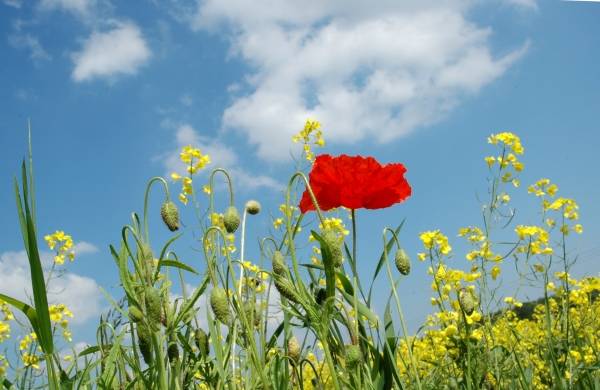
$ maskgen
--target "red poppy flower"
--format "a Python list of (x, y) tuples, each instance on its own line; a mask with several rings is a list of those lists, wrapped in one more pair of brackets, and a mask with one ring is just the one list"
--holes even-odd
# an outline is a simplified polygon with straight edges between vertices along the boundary
[[(343, 155), (335, 157), (325, 154), (317, 157), (309, 176), (309, 182), (321, 209), (326, 210), (342, 206), (351, 209), (356, 209), (360, 208), (373, 209), (385, 208), (397, 203), (401, 202), (411, 195), (411, 188), (404, 176), (406, 169), (401, 163), (394, 163), (382, 165), (372, 157), (352, 156)], [(315, 209), (307, 190), (305, 190), (299, 206), (302, 213)]]

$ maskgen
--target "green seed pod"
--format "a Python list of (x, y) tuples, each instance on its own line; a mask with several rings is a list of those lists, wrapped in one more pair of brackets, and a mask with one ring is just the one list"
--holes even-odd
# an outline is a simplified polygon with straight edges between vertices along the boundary
[(254, 200), (251, 200), (247, 202), (245, 206), (247, 212), (252, 215), (255, 215), (259, 213), (261, 209), (261, 206), (259, 202)]
[(288, 271), (288, 269), (285, 263), (285, 261), (284, 257), (280, 251), (275, 251), (272, 258), (272, 265), (273, 273), (276, 275), (286, 276)]
[(286, 298), (290, 301), (295, 303), (299, 303), (299, 298), (293, 286), (288, 279), (283, 276), (275, 275), (273, 280), (274, 284), (280, 295)]
[(403, 249), (399, 249), (396, 253), (395, 257), (395, 261), (396, 267), (401, 274), (404, 275), (408, 275), (410, 272), (411, 266), (409, 257)]
[(351, 344), (345, 346), (345, 355), (346, 363), (347, 367), (352, 368), (358, 366), (362, 361), (362, 353), (360, 347), (357, 345)]
[(288, 341), (287, 345), (288, 351), (288, 356), (292, 358), (293, 361), (298, 362), (301, 356), (301, 348), (297, 339), (294, 335)]
[(209, 355), (209, 338), (207, 334), (200, 328), (196, 329), (196, 330), (194, 335), (195, 343), (199, 351), (201, 357), (205, 357)]
[(343, 255), (341, 245), (341, 240), (334, 231), (330, 230), (326, 230), (322, 232), (322, 237), (328, 248), (330, 252), (333, 263), (335, 267), (341, 267), (343, 260)]
[(141, 353), (146, 364), (151, 365), (153, 360), (152, 349), (151, 344), (152, 346), (152, 336), (150, 330), (145, 326), (141, 324), (137, 326), (138, 344)]
[(210, 304), (213, 312), (216, 318), (222, 323), (226, 325), (230, 323), (231, 319), (228, 300), (227, 295), (224, 289), (220, 287), (216, 287), (211, 291), (210, 300)]
[(321, 287), (315, 291), (315, 300), (317, 303), (317, 304), (321, 305), (325, 302), (326, 296), (326, 289)]
[(145, 294), (146, 310), (148, 317), (148, 321), (152, 324), (157, 326), (163, 319), (163, 311), (160, 293), (157, 289), (152, 287), (145, 288)]
[(179, 359), (179, 349), (175, 341), (173, 340), (169, 342), (167, 349), (167, 354), (169, 361), (169, 362), (173, 363)]
[(165, 201), (161, 207), (161, 217), (163, 221), (170, 231), (175, 231), (179, 229), (179, 212), (177, 206), (171, 201)]
[(459, 305), (466, 315), (471, 315), (475, 309), (476, 303), (472, 293), (464, 289), (462, 289), (459, 294)]
[(128, 312), (130, 320), (136, 323), (142, 321), (144, 317), (142, 311), (136, 306), (131, 305), (133, 306), (129, 306)]
[(259, 326), (261, 321), (261, 313), (260, 308), (251, 302), (247, 300), (244, 304), (244, 309), (247, 320), (249, 321), (253, 320), (253, 323), (255, 327)]
[(239, 226), (240, 222), (240, 217), (238, 212), (235, 206), (230, 206), (224, 214), (223, 218), (223, 222), (227, 233), (234, 233)]

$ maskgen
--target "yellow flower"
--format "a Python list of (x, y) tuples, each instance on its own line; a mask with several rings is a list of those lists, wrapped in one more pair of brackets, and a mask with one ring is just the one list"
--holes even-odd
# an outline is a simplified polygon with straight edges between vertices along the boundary
[(300, 141), (303, 145), (303, 149), (305, 156), (308, 161), (313, 162), (315, 158), (314, 154), (311, 148), (311, 144), (318, 147), (325, 147), (325, 141), (322, 135), (321, 124), (317, 121), (312, 119), (308, 119), (305, 123), (304, 128), (298, 133), (293, 136), (292, 139), (294, 143), (299, 143)]
[(71, 236), (62, 231), (57, 230), (55, 233), (48, 235), (44, 236), (44, 238), (47, 243), (48, 247), (52, 250), (56, 249), (54, 258), (54, 262), (58, 265), (62, 265), (67, 257), (68, 257), (70, 261), (73, 261), (75, 257), (75, 253), (73, 250), (74, 244), (73, 240)]
[(448, 242), (448, 238), (444, 235), (438, 230), (433, 231), (428, 231), (421, 233), (419, 237), (423, 244), (426, 249), (434, 249), (436, 246), (441, 254), (446, 255), (450, 253), (452, 249)]
[(493, 280), (496, 280), (499, 275), (500, 275), (501, 271), (500, 267), (496, 265), (497, 266), (493, 266), (491, 270), (491, 276)]

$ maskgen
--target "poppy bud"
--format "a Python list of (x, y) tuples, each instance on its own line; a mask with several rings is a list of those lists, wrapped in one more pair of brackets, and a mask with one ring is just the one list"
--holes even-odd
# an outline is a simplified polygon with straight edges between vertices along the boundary
[(141, 324), (137, 326), (138, 346), (146, 364), (151, 365), (153, 360), (152, 352), (151, 347), (152, 338), (150, 330), (145, 326)]
[(128, 312), (130, 319), (134, 322), (141, 322), (143, 319), (143, 314), (141, 310), (136, 306), (129, 306)]
[(168, 346), (167, 349), (167, 355), (170, 362), (172, 363), (178, 360), (179, 358), (179, 350), (177, 344), (173, 341), (171, 341)]
[(345, 359), (347, 367), (351, 368), (355, 367), (362, 362), (362, 353), (359, 345), (351, 344), (345, 346)]
[(162, 304), (160, 294), (157, 289), (152, 287), (148, 287), (145, 291), (146, 312), (147, 312), (149, 322), (152, 324), (157, 324), (161, 323), (163, 317), (162, 312)]
[(343, 261), (343, 256), (341, 246), (341, 241), (335, 232), (331, 230), (325, 230), (322, 235), (323, 240), (327, 245), (330, 252), (332, 261), (335, 267), (341, 266)]
[(399, 249), (396, 253), (395, 257), (395, 261), (396, 267), (401, 274), (404, 275), (408, 275), (410, 272), (411, 266), (409, 257), (403, 249)]
[(209, 352), (209, 339), (207, 334), (200, 328), (196, 329), (194, 337), (196, 345), (199, 350), (200, 356), (204, 357), (208, 356)]
[(259, 202), (255, 200), (251, 200), (247, 202), (245, 206), (247, 212), (252, 215), (255, 215), (259, 213), (261, 209), (261, 206)]
[(234, 233), (238, 228), (240, 223), (240, 219), (239, 214), (235, 206), (230, 206), (226, 211), (223, 216), (223, 222), (227, 233)]
[(210, 304), (213, 312), (216, 318), (222, 323), (226, 325), (230, 324), (230, 315), (229, 306), (228, 302), (227, 295), (224, 289), (220, 287), (216, 287), (211, 291), (210, 300)]
[(324, 302), (326, 298), (326, 289), (324, 288), (318, 288), (315, 293), (315, 299), (317, 303), (317, 304), (322, 305)]
[(260, 309), (259, 309), (251, 302), (248, 301), (244, 303), (244, 309), (246, 317), (248, 321), (253, 320), (253, 322), (254, 326), (258, 326), (260, 325), (261, 317)]
[(276, 275), (274, 278), (274, 284), (280, 295), (295, 303), (299, 303), (299, 298), (291, 283), (290, 283), (288, 279), (282, 276)]
[(275, 251), (272, 258), (272, 265), (273, 273), (277, 275), (285, 276), (286, 275), (288, 270), (286, 264), (285, 266), (285, 261), (284, 257), (280, 251)]
[(472, 293), (464, 289), (462, 289), (459, 294), (459, 305), (466, 315), (471, 315), (473, 312), (475, 308), (476, 303)]
[(170, 231), (175, 231), (179, 229), (179, 214), (177, 206), (172, 201), (167, 201), (162, 204), (161, 209), (161, 217), (163, 221)]
[(288, 341), (287, 345), (288, 351), (288, 356), (292, 358), (293, 361), (298, 362), (300, 358), (301, 354), (301, 348), (297, 339), (294, 335)]

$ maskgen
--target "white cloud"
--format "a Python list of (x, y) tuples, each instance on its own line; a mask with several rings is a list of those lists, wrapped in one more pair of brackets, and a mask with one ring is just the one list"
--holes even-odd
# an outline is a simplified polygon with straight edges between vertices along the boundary
[[(101, 313), (101, 292), (98, 285), (94, 279), (69, 272), (65, 272), (61, 277), (51, 281), (48, 291), (48, 297), (49, 303), (63, 303), (75, 314), (72, 323), (81, 324)], [(8, 251), (0, 254), (0, 292), (27, 302), (32, 297), (30, 273), (27, 255), (25, 251), (12, 252)], [(46, 268), (53, 262), (53, 255), (49, 252), (40, 252), (41, 259)], [(79, 255), (90, 252), (93, 245), (83, 242), (75, 245), (81, 249)]]
[(51, 60), (52, 57), (49, 54), (40, 43), (38, 38), (28, 33), (24, 34), (19, 32), (9, 36), (8, 40), (11, 45), (16, 48), (29, 50), (30, 56), (31, 59), (36, 62), (39, 61)]
[(39, 7), (43, 10), (51, 11), (52, 10), (61, 10), (72, 14), (79, 17), (87, 17), (96, 3), (94, 0), (40, 0)]
[(217, 30), (224, 27), (231, 33), (231, 52), (245, 60), (253, 70), (246, 78), (250, 93), (235, 98), (223, 115), (224, 129), (241, 132), (257, 149), (259, 156), (272, 160), (288, 157), (290, 136), (300, 129), (307, 117), (316, 117), (323, 123), (327, 140), (350, 144), (367, 138), (385, 142), (403, 136), (418, 128), (439, 121), (467, 96), (472, 95), (501, 76), (526, 50), (527, 44), (503, 56), (493, 55), (489, 44), (490, 28), (478, 26), (466, 19), (471, 1), (380, 1), (376, 7), (371, 3), (358, 0), (317, 1), (313, 0), (303, 2), (259, 0), (251, 2), (240, 0), (208, 0), (201, 2), (192, 24), (193, 29)]
[[(191, 125), (187, 124), (176, 125), (176, 148), (158, 158), (163, 159), (166, 171), (165, 174), (167, 176), (174, 171), (185, 175), (187, 167), (180, 161), (180, 153), (182, 146), (191, 145), (200, 149), (204, 154), (208, 154), (211, 158), (210, 168), (222, 167), (228, 170), (236, 187), (247, 190), (253, 190), (259, 188), (267, 188), (276, 190), (280, 190), (284, 187), (274, 179), (268, 176), (251, 173), (241, 167), (236, 152), (230, 147), (222, 143), (218, 140), (207, 137), (201, 136), (197, 133)], [(170, 121), (166, 121), (165, 126), (170, 127), (175, 125)]]
[(538, 9), (537, 0), (503, 0), (510, 4), (516, 6), (536, 10)]
[(76, 254), (79, 255), (94, 253), (98, 252), (98, 248), (94, 245), (88, 242), (82, 241), (79, 242), (75, 244), (73, 249)]
[(78, 82), (99, 78), (109, 77), (121, 74), (135, 74), (141, 66), (149, 60), (151, 52), (146, 43), (139, 28), (132, 22), (119, 22), (113, 29), (103, 32), (93, 32), (89, 38), (84, 42), (81, 51), (72, 55), (75, 67), (72, 73), (72, 79)]
[(15, 8), (20, 8), (22, 4), (21, 0), (3, 0), (3, 3), (8, 6)]

